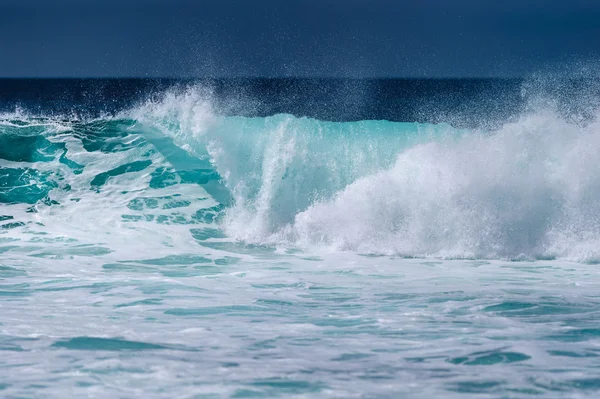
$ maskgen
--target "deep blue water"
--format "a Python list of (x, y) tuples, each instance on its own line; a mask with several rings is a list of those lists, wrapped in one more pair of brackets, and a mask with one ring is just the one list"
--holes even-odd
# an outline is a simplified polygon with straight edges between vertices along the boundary
[(329, 80), (259, 79), (200, 81), (138, 80), (0, 80), (0, 397), (183, 397), (492, 398), (535, 398), (595, 397), (600, 389), (599, 263), (600, 259), (600, 135), (598, 89), (594, 80), (546, 79), (518, 80)]
[[(197, 79), (193, 80), (155, 79), (0, 79), (1, 103), (4, 109), (11, 110), (15, 104), (21, 104), (28, 109), (68, 113), (75, 109), (96, 116), (100, 112), (112, 113), (130, 108), (134, 104), (163, 94), (165, 90), (197, 86), (210, 90), (212, 104), (223, 114), (264, 117), (284, 113), (324, 120), (339, 121), (381, 119), (393, 121), (431, 122), (441, 114), (454, 117), (462, 116), (474, 119), (476, 112), (485, 109), (497, 118), (505, 117), (522, 109), (524, 102), (522, 91), (525, 81), (521, 79), (324, 79), (296, 78), (258, 79)], [(572, 80), (561, 84), (576, 87), (586, 81)]]

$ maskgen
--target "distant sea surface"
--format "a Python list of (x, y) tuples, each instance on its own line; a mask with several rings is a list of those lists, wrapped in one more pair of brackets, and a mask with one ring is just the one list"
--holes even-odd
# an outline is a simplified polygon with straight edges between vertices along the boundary
[(0, 79), (0, 397), (11, 398), (559, 398), (596, 398), (600, 387), (600, 87), (596, 80), (539, 77), (530, 79), (394, 80), (297, 79)]

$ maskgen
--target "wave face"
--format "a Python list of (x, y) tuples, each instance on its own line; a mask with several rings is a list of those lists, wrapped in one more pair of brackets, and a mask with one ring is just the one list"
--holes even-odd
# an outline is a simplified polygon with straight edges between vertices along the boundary
[[(0, 201), (28, 212), (65, 212), (78, 217), (103, 203), (116, 213), (103, 216), (118, 223), (214, 224), (228, 237), (248, 244), (419, 257), (523, 259), (557, 258), (590, 262), (600, 261), (600, 163), (596, 162), (600, 147), (600, 126), (594, 117), (583, 123), (567, 119), (557, 112), (541, 109), (523, 115), (497, 129), (456, 129), (447, 124), (407, 123), (372, 120), (348, 122), (329, 122), (280, 114), (268, 117), (221, 116), (213, 108), (210, 93), (194, 86), (185, 90), (172, 91), (115, 116), (86, 121), (64, 117), (34, 117), (21, 112), (3, 115), (0, 125)], [(152, 190), (193, 186), (195, 191), (176, 212), (126, 214), (114, 204), (125, 204), (128, 210), (169, 209), (170, 202), (177, 202), (178, 188), (156, 200)], [(36, 222), (22, 215), (24, 222), (12, 215), (4, 215), (3, 229), (31, 228)]]

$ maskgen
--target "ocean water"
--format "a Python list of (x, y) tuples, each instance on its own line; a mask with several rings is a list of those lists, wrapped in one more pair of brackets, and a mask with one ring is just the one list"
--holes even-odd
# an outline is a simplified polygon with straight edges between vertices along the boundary
[(0, 398), (82, 397), (99, 398), (274, 398), (574, 398), (597, 397), (600, 387), (600, 162), (600, 97), (593, 82), (577, 80), (483, 81), (338, 81), (238, 80), (213, 82), (0, 80)]

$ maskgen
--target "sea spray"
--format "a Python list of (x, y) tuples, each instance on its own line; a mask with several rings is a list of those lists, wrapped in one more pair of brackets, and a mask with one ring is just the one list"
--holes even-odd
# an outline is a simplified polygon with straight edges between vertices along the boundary
[[(69, 120), (64, 117), (33, 117), (19, 113), (3, 115), (3, 140), (13, 143), (2, 148), (20, 148), (16, 143), (27, 143), (23, 160), (45, 160), (22, 169), (6, 167), (4, 197), (27, 189), (19, 175), (33, 184), (20, 201), (49, 209), (60, 198), (65, 187), (90, 187), (103, 196), (117, 195), (115, 191), (107, 192), (104, 186), (132, 173), (143, 173), (147, 187), (170, 166), (179, 183), (195, 184), (221, 206), (209, 220), (231, 238), (249, 244), (422, 257), (508, 259), (544, 259), (553, 258), (593, 262), (599, 259), (598, 247), (600, 171), (594, 155), (600, 150), (600, 129), (597, 119), (573, 120), (549, 105), (545, 110), (540, 105), (497, 129), (458, 129), (446, 124), (407, 123), (378, 120), (347, 122), (331, 122), (283, 114), (264, 118), (220, 115), (212, 106), (212, 91), (195, 86), (180, 90), (171, 90), (116, 115), (88, 121)], [(90, 162), (102, 171), (91, 175)], [(102, 151), (92, 156), (89, 149)]]
[[(262, 118), (207, 116), (206, 112), (177, 114), (177, 123), (196, 127), (170, 133), (195, 154), (208, 152), (213, 164), (231, 191), (234, 200), (221, 225), (230, 237), (249, 243), (426, 257), (526, 259), (547, 258), (593, 261), (599, 256), (596, 237), (600, 228), (594, 199), (600, 180), (594, 155), (600, 148), (600, 130), (595, 118), (585, 124), (566, 117), (555, 109), (544, 109), (538, 107), (495, 130), (474, 129), (456, 129), (451, 126), (374, 121), (336, 123), (284, 115)], [(191, 97), (188, 91), (179, 103), (168, 96), (159, 106), (161, 117), (173, 103), (179, 106)]]

